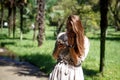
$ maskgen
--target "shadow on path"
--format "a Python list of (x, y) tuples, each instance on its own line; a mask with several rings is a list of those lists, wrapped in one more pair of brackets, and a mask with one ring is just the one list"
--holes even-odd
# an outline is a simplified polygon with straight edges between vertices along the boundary
[(40, 69), (36, 67), (27, 62), (21, 62), (14, 60), (11, 59), (7, 57), (0, 57), (0, 67), (11, 66), (16, 68), (14, 69), (9, 70), (15, 73), (13, 74), (18, 74), (20, 76), (24, 75), (25, 76), (30, 76), (43, 77), (48, 77), (48, 76), (39, 70)]

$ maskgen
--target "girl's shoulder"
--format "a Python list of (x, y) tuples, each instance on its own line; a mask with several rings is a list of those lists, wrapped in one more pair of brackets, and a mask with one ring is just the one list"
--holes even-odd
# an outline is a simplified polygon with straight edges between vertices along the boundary
[(90, 45), (90, 42), (87, 36), (84, 37), (85, 45)]

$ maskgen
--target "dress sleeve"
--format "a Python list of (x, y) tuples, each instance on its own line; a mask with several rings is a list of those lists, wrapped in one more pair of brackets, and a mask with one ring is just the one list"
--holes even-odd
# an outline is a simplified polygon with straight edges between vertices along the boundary
[(85, 36), (85, 44), (84, 45), (85, 49), (84, 54), (81, 59), (82, 63), (84, 61), (88, 54), (90, 45), (89, 39)]

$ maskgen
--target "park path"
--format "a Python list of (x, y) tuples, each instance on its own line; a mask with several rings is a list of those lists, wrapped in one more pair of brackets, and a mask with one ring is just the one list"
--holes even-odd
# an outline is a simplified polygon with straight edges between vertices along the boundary
[(24, 61), (21, 62), (17, 60), (16, 60), (6, 57), (1, 56), (1, 55), (6, 54), (5, 50), (2, 48), (0, 48), (0, 76), (0, 80), (48, 80), (48, 76), (39, 70), (40, 69), (35, 66), (27, 62), (22, 62)]

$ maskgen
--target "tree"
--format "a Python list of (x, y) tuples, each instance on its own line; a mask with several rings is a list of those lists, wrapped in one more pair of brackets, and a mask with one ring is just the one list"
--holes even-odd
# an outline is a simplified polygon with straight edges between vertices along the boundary
[(37, 36), (38, 46), (41, 46), (43, 42), (44, 38), (44, 31), (45, 33), (44, 28), (44, 10), (45, 4), (45, 0), (37, 0), (38, 6), (37, 20), (38, 24), (38, 35)]
[(24, 2), (20, 1), (19, 3), (20, 15), (20, 40), (22, 40), (23, 36), (23, 14)]
[(23, 38), (23, 11), (24, 7), (27, 3), (27, 0), (18, 0), (17, 4), (18, 2), (18, 6), (20, 11), (20, 40), (24, 39)]
[[(49, 17), (49, 21), (51, 21), (50, 24), (54, 22), (54, 24), (53, 25), (57, 27), (56, 30), (55, 34), (56, 33), (58, 33), (64, 29), (65, 29), (65, 20), (67, 19), (68, 15), (74, 14), (79, 15), (84, 27), (85, 27), (85, 31), (92, 31), (92, 32), (97, 30), (100, 29), (99, 24), (100, 19), (99, 8), (99, 0), (86, 0), (88, 1), (84, 0), (60, 0), (57, 2), (58, 3), (54, 5), (51, 10), (52, 11), (49, 15), (50, 19)], [(60, 28), (58, 24), (61, 23), (60, 24)], [(57, 24), (55, 24), (56, 22)]]
[(8, 35), (11, 36), (11, 31), (13, 28), (13, 39), (15, 36), (15, 28), (16, 24), (15, 26), (16, 20), (16, 0), (4, 0), (3, 5), (6, 5), (4, 6), (8, 8)]
[(0, 24), (1, 27), (1, 32), (3, 27), (3, 22), (4, 10), (3, 4), (3, 0), (0, 1), (1, 5), (1, 21), (0, 19), (1, 25)]
[(106, 35), (106, 31), (108, 24), (107, 26), (108, 22), (107, 19), (108, 5), (108, 0), (100, 0), (100, 11), (101, 17), (100, 24), (101, 32), (100, 36), (101, 34), (100, 39), (100, 72), (103, 72), (104, 68), (105, 60), (105, 41)]
[(109, 10), (111, 14), (110, 18), (112, 16), (114, 18), (113, 23), (114, 21), (113, 25), (114, 23), (115, 29), (116, 31), (120, 30), (120, 16), (119, 18), (120, 14), (120, 10), (119, 12), (120, 8), (120, 0), (110, 0), (109, 3)]
[(0, 1), (1, 9), (1, 17), (0, 21), (1, 25), (0, 23), (1, 29), (2, 31), (3, 26), (3, 22), (4, 10), (3, 4), (3, 0)]
[(11, 18), (12, 14), (11, 2), (9, 0), (5, 0), (5, 5), (4, 3), (5, 6), (8, 10), (8, 34), (9, 38), (11, 34), (11, 30), (12, 20)]
[(16, 24), (16, 0), (13, 0), (14, 4), (13, 2), (13, 9), (12, 7), (13, 11), (13, 38), (15, 38), (15, 34)]
[(32, 24), (31, 26), (33, 30), (33, 41), (35, 41), (37, 36), (36, 32), (37, 32), (38, 27), (37, 20), (37, 14), (36, 14), (38, 9), (37, 4), (37, 0), (29, 0), (29, 4), (31, 5), (32, 9), (31, 14), (33, 17), (32, 21), (33, 19)]

